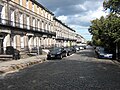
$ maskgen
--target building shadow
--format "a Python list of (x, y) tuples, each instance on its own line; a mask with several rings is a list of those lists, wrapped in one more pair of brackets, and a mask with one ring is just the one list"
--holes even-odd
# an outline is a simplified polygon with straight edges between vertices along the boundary
[(94, 50), (95, 49), (84, 49), (86, 50), (81, 50), (75, 54), (80, 55), (82, 56), (85, 57), (97, 58), (97, 56)]

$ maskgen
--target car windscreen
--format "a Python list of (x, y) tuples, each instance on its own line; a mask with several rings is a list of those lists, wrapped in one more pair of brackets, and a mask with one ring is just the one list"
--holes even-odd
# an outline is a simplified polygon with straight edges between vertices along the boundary
[(61, 48), (53, 48), (49, 51), (54, 52), (62, 51), (61, 50)]

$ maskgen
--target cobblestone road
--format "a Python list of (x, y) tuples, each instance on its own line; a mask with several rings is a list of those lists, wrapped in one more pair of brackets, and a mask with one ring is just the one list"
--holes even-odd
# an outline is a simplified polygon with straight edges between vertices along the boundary
[(120, 69), (119, 64), (117, 64), (110, 60), (100, 59), (95, 58), (95, 54), (94, 54), (93, 50), (89, 49), (90, 50), (84, 50), (77, 53), (73, 55), (66, 58), (63, 58), (63, 60), (51, 60), (41, 64), (36, 65), (12, 74), (7, 74), (7, 75), (3, 77), (1, 75), (0, 80), (0, 90), (120, 90)]

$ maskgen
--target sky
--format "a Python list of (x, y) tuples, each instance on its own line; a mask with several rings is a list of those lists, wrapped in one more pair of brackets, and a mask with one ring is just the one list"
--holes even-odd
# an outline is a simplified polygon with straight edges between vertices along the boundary
[(91, 21), (97, 18), (100, 18), (102, 16), (106, 16), (107, 14), (108, 13), (104, 11), (103, 6), (103, 0), (36, 0), (44, 6), (49, 10), (53, 12), (58, 19), (62, 21), (62, 22), (67, 24), (67, 25), (75, 30), (76, 30), (77, 33), (81, 35), (87, 40), (91, 40), (91, 36), (92, 37), (88, 31), (88, 29), (91, 24), (90, 20)]

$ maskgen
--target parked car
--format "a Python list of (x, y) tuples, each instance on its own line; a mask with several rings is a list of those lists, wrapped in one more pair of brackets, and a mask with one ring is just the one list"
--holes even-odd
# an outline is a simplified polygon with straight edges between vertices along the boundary
[(102, 47), (96, 47), (95, 51), (99, 59), (100, 58), (107, 58), (112, 59), (113, 58), (113, 54), (112, 54), (107, 51)]
[(99, 51), (104, 51), (104, 48), (100, 46), (98, 46), (96, 47), (95, 48), (96, 55), (97, 53), (98, 55)]
[(77, 46), (73, 46), (73, 47), (76, 51), (76, 52), (80, 50), (81, 49)]
[(72, 47), (64, 47), (65, 52), (66, 50), (67, 56), (71, 56), (69, 55), (73, 54), (73, 52), (71, 48)]
[(112, 59), (113, 58), (113, 54), (109, 53), (110, 52), (100, 50), (98, 53), (98, 58), (105, 58)]
[(16, 49), (15, 50), (12, 46), (8, 46), (7, 48), (6, 46), (6, 55), (12, 55), (13, 57), (13, 59), (18, 60), (16, 59), (20, 59), (20, 51)]
[(29, 53), (29, 54), (34, 55), (42, 54), (42, 48), (40, 46), (38, 51), (38, 47), (33, 47)]
[(81, 51), (82, 50), (85, 49), (81, 46), (79, 47)]
[(51, 51), (47, 54), (47, 58), (48, 60), (53, 58), (57, 58), (62, 59), (62, 58), (67, 56), (67, 54), (66, 50), (62, 47), (56, 47), (49, 50)]
[(20, 59), (20, 51), (16, 49), (14, 49), (13, 59), (18, 60), (16, 59)]
[(72, 51), (72, 53), (76, 53), (76, 48), (75, 50), (74, 46), (71, 46), (70, 48)]

